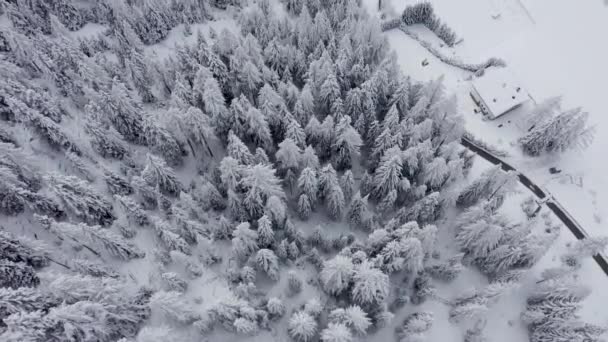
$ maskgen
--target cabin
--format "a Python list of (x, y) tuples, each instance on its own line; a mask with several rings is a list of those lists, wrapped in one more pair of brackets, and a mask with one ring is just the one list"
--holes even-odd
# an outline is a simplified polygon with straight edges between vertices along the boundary
[(491, 119), (495, 119), (507, 113), (520, 106), (531, 99), (530, 95), (507, 68), (492, 68), (485, 71), (484, 76), (474, 78), (472, 82), (471, 96), (482, 112)]

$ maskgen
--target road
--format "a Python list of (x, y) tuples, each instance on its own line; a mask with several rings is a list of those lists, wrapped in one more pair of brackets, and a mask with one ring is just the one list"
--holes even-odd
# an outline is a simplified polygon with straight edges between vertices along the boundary
[[(525, 175), (512, 166), (490, 152), (476, 144), (465, 136), (461, 140), (461, 144), (468, 149), (489, 162), (495, 165), (500, 165), (504, 171), (514, 171), (518, 173), (519, 182), (531, 191), (538, 198), (544, 202), (545, 204), (556, 216), (572, 233), (578, 240), (589, 237), (583, 228), (561, 205), (557, 200), (543, 190)], [(598, 254), (592, 257), (604, 273), (608, 276), (608, 261), (604, 255)]]

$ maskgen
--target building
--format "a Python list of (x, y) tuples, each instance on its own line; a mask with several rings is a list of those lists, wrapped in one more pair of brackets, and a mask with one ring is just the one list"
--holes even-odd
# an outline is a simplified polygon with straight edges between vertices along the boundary
[(483, 113), (487, 115), (490, 119), (494, 119), (520, 106), (531, 99), (530, 95), (508, 70), (507, 68), (492, 68), (486, 70), (483, 76), (473, 79), (472, 83), (471, 96)]

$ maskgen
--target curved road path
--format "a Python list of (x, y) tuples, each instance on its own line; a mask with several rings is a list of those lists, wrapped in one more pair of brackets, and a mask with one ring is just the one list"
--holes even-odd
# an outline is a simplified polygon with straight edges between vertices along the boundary
[[(518, 171), (512, 166), (482, 147), (478, 146), (474, 142), (464, 136), (461, 140), (461, 144), (468, 149), (494, 165), (500, 165), (504, 171), (514, 171), (518, 173), (519, 182), (536, 195), (539, 199), (544, 200), (545, 204), (571, 232), (579, 240), (586, 238), (588, 235), (579, 223), (560, 205), (558, 201), (549, 194), (544, 191), (525, 175)], [(597, 254), (592, 257), (604, 273), (608, 276), (608, 262), (605, 256), (601, 254)]]

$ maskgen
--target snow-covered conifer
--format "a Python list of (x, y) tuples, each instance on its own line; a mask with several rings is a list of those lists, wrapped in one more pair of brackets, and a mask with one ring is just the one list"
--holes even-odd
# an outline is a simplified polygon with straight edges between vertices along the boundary
[(293, 314), (289, 320), (288, 325), (288, 329), (289, 335), (293, 338), (298, 341), (305, 342), (311, 341), (315, 335), (317, 331), (317, 323), (311, 315), (306, 312), (302, 311), (298, 311)]
[(352, 167), (352, 159), (358, 157), (361, 146), (363, 142), (358, 132), (350, 125), (350, 117), (345, 117), (340, 120), (336, 126), (336, 137), (332, 147), (332, 153), (335, 159), (336, 166), (338, 170), (349, 169)]
[(146, 160), (146, 166), (140, 176), (151, 186), (158, 186), (163, 191), (169, 194), (178, 195), (183, 187), (181, 184), (172, 168), (167, 165), (162, 159), (151, 154), (148, 154)]
[(425, 267), (425, 272), (429, 274), (432, 277), (446, 282), (450, 282), (454, 280), (460, 273), (464, 268), (462, 264), (462, 253), (456, 256), (451, 258), (445, 262), (440, 263), (431, 265)]
[(378, 304), (384, 301), (388, 297), (389, 289), (389, 281), (388, 276), (378, 269), (374, 267), (370, 262), (365, 261), (356, 267), (353, 278), (354, 284), (352, 291), (353, 299), (358, 303), (365, 306)]
[(15, 262), (22, 262), (35, 268), (40, 268), (48, 265), (47, 252), (38, 246), (34, 245), (24, 237), (17, 238), (8, 232), (0, 229), (0, 259)]
[(247, 110), (245, 117), (246, 123), (246, 133), (256, 145), (268, 148), (272, 148), (272, 139), (270, 129), (267, 122), (265, 118), (259, 110), (252, 106)]
[(357, 192), (354, 196), (350, 204), (347, 214), (347, 218), (349, 223), (355, 228), (362, 228), (365, 217), (367, 214), (367, 196), (362, 198), (360, 192)]
[(228, 155), (238, 161), (240, 164), (247, 165), (253, 164), (254, 160), (253, 156), (246, 145), (233, 133), (231, 132), (228, 137), (228, 142), (227, 151)]
[(276, 160), (280, 163), (281, 169), (286, 170), (290, 169), (295, 170), (299, 167), (300, 157), (300, 149), (291, 138), (287, 138), (278, 145), (279, 149), (276, 153)]
[(108, 119), (119, 133), (128, 141), (136, 143), (144, 142), (145, 137), (144, 132), (143, 116), (141, 108), (135, 101), (131, 95), (131, 93), (121, 81), (115, 77), (112, 81), (110, 92), (100, 92), (98, 96), (93, 96), (94, 103), (106, 113)]
[(344, 322), (348, 327), (352, 328), (355, 333), (359, 335), (365, 335), (368, 329), (372, 323), (366, 312), (361, 309), (361, 307), (354, 305), (356, 306), (350, 306), (345, 309)]
[(387, 150), (382, 157), (379, 166), (375, 172), (373, 182), (373, 195), (378, 199), (384, 198), (389, 192), (398, 188), (401, 180), (402, 162), (401, 152), (398, 147), (394, 147)]
[(289, 118), (286, 131), (286, 138), (290, 139), (301, 149), (305, 148), (306, 142), (306, 135), (304, 131), (298, 122), (293, 118)]
[(21, 287), (36, 287), (40, 282), (40, 280), (32, 267), (24, 263), (18, 263), (7, 260), (0, 260), (0, 288), (6, 287), (14, 289), (17, 289)]
[(320, 274), (321, 281), (325, 290), (329, 293), (334, 295), (338, 295), (349, 287), (355, 272), (355, 269), (351, 258), (344, 256), (339, 255), (325, 262), (322, 270)]
[(289, 271), (288, 274), (288, 295), (293, 296), (301, 292), (302, 286), (302, 280), (300, 279), (295, 271)]
[(185, 240), (178, 234), (174, 230), (174, 229), (169, 222), (165, 221), (157, 218), (153, 220), (152, 225), (159, 240), (166, 249), (170, 251), (175, 250), (183, 253), (187, 255), (191, 255), (191, 250), (189, 246)]
[(422, 198), (409, 208), (402, 208), (398, 214), (399, 219), (402, 223), (414, 221), (418, 222), (420, 224), (430, 223), (436, 221), (442, 213), (444, 203), (440, 196), (440, 192), (433, 192)]
[(457, 199), (456, 204), (462, 207), (467, 207), (477, 203), (482, 198), (490, 199), (512, 191), (517, 183), (517, 175), (513, 172), (506, 172), (502, 171), (501, 166), (497, 165), (492, 167), (484, 172), (481, 176), (463, 190), (462, 190)]
[(263, 215), (258, 221), (258, 226), (257, 230), (258, 238), (258, 245), (263, 248), (266, 248), (270, 246), (274, 243), (274, 232), (272, 228), (272, 223), (270, 219), (269, 219), (267, 215)]
[(108, 169), (104, 169), (104, 179), (106, 183), (111, 194), (116, 195), (128, 195), (133, 194), (134, 190), (129, 181), (124, 178), (116, 173)]
[(259, 268), (263, 271), (273, 280), (278, 280), (279, 274), (279, 269), (277, 256), (271, 250), (267, 249), (260, 249), (256, 255), (256, 262)]
[(245, 190), (243, 205), (247, 212), (251, 218), (257, 218), (262, 215), (265, 202), (267, 200), (272, 196), (276, 196), (279, 198), (284, 198), (285, 196), (281, 186), (280, 181), (275, 175), (275, 171), (271, 166), (258, 164), (244, 169), (244, 176), (241, 181), (241, 184)]
[(140, 226), (148, 225), (150, 222), (148, 215), (142, 207), (130, 197), (126, 196), (116, 195), (114, 197), (121, 206), (126, 213), (128, 218), (131, 222), (135, 223)]
[(382, 199), (378, 206), (378, 210), (383, 213), (387, 213), (391, 211), (394, 207), (397, 199), (397, 190), (393, 189), (383, 198)]
[(334, 184), (329, 190), (326, 196), (326, 200), (329, 212), (331, 217), (336, 220), (340, 220), (344, 211), (345, 203), (344, 195), (340, 186)]
[(220, 179), (222, 184), (226, 190), (230, 190), (234, 191), (241, 179), (242, 175), (243, 168), (236, 159), (227, 156), (222, 159), (219, 167), (220, 173)]
[(109, 225), (114, 221), (115, 217), (113, 213), (111, 203), (102, 197), (86, 182), (74, 176), (67, 176), (56, 174), (49, 174), (45, 179), (53, 191), (71, 211), (75, 215), (90, 223), (97, 223), (103, 225)]
[(351, 198), (353, 194), (355, 186), (355, 183), (353, 174), (351, 170), (346, 170), (340, 179), (340, 184), (342, 188), (346, 201), (350, 201)]
[(257, 243), (258, 235), (256, 231), (251, 229), (248, 222), (242, 222), (237, 226), (233, 232), (232, 244), (232, 248), (235, 254), (241, 259), (245, 259), (257, 251), (258, 249)]
[(594, 128), (586, 126), (589, 114), (580, 108), (575, 108), (561, 113), (532, 128), (526, 135), (518, 140), (525, 152), (531, 155), (538, 155), (543, 153), (560, 152), (574, 148), (584, 148), (590, 145), (593, 140), (594, 132)]
[[(184, 111), (180, 111), (180, 114), (178, 118), (179, 122), (179, 126), (184, 136), (188, 141), (191, 147), (196, 147), (204, 153), (210, 156), (214, 156), (211, 147), (216, 138), (211, 123), (211, 119), (199, 109), (195, 107), (191, 107)], [(192, 151), (195, 156), (197, 154), (193, 151)]]
[[(136, 258), (141, 258), (145, 256), (143, 252), (133, 244), (125, 240), (119, 235), (110, 230), (97, 225), (95, 226), (90, 226), (83, 223), (73, 224), (66, 222), (60, 222), (50, 221), (48, 229), (52, 232), (62, 238), (68, 238), (79, 246), (83, 242), (92, 244), (101, 247), (113, 256), (124, 260), (128, 260)], [(44, 220), (45, 216), (40, 218)]]
[(424, 341), (424, 333), (428, 331), (431, 327), (434, 321), (434, 317), (432, 313), (428, 312), (417, 312), (408, 316), (401, 325), (396, 328), (398, 336), (401, 338), (401, 341), (409, 342)]
[(307, 195), (303, 193), (299, 196), (298, 203), (298, 213), (301, 219), (306, 220), (309, 218), (312, 210), (312, 205), (308, 195)]
[(285, 312), (285, 306), (281, 300), (281, 299), (274, 297), (270, 298), (269, 298), (266, 304), (266, 308), (272, 319), (273, 318), (279, 318), (283, 316)]
[(172, 166), (180, 166), (183, 161), (183, 156), (187, 154), (183, 147), (182, 143), (176, 139), (170, 131), (159, 123), (159, 118), (149, 114), (145, 116), (143, 121), (145, 138), (146, 143), (154, 153), (160, 154), (167, 163)]
[(324, 342), (351, 342), (353, 339), (352, 335), (350, 331), (346, 325), (342, 323), (329, 323), (327, 327), (321, 331), (321, 340)]
[(150, 297), (150, 306), (152, 310), (163, 314), (168, 319), (183, 324), (191, 324), (200, 318), (200, 315), (193, 310), (193, 309), (181, 295), (179, 292), (169, 291), (170, 292), (160, 291)]
[(298, 246), (295, 241), (292, 241), (289, 245), (287, 249), (287, 254), (289, 259), (294, 260), (296, 260), (300, 255), (300, 250), (298, 247)]
[(256, 164), (267, 164), (270, 162), (268, 156), (266, 152), (263, 148), (259, 147), (257, 147), (255, 152), (254, 159)]
[(239, 317), (233, 322), (236, 332), (243, 335), (255, 335), (258, 330), (258, 326), (257, 322), (254, 321), (243, 317)]
[(305, 131), (307, 139), (307, 143), (316, 146), (321, 143), (321, 124), (315, 116), (312, 116), (305, 127)]
[(264, 211), (266, 215), (267, 215), (276, 226), (280, 227), (284, 224), (287, 217), (287, 211), (284, 201), (276, 195), (271, 195), (268, 199)]
[(298, 186), (300, 190), (303, 194), (306, 194), (311, 202), (311, 205), (315, 203), (318, 195), (319, 187), (319, 182), (317, 178), (317, 175), (314, 169), (309, 167), (305, 167), (302, 171), (300, 176), (298, 180)]

